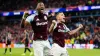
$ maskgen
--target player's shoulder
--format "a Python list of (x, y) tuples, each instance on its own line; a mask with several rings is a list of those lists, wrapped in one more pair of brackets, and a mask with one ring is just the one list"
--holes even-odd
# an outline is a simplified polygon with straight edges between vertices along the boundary
[(36, 15), (37, 14), (32, 14), (28, 17), (35, 17)]
[(36, 16), (36, 14), (31, 14), (31, 15), (26, 18), (28, 19), (34, 19)]

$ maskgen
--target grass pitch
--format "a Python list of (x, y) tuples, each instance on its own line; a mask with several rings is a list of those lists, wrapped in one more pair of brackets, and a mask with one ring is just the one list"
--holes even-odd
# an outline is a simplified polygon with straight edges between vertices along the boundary
[[(91, 49), (93, 50), (87, 49), (67, 49), (70, 56), (100, 56), (100, 49)], [(9, 53), (9, 49), (8, 49), (6, 54), (2, 54), (4, 53), (4, 48), (0, 48), (0, 56), (22, 56), (21, 54), (24, 52), (24, 48), (12, 48), (12, 54), (10, 55)], [(30, 56), (30, 53), (27, 51), (25, 56)], [(33, 49), (31, 48), (32, 53), (33, 51)], [(33, 55), (32, 54), (32, 56), (33, 56)]]

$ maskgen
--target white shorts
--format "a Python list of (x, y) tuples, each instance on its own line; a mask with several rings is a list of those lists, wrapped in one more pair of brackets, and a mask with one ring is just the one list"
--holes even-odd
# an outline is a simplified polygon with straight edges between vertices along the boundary
[(53, 56), (69, 56), (67, 51), (66, 48), (61, 47), (57, 44), (55, 42), (52, 46), (51, 50), (50, 51), (50, 55)]
[(34, 41), (33, 39), (33, 44), (34, 56), (48, 56), (51, 48), (49, 41), (47, 40), (43, 41), (45, 40), (38, 40)]

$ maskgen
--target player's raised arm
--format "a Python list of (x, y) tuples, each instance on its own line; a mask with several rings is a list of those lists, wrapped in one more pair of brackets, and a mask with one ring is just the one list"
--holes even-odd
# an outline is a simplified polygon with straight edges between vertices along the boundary
[(81, 23), (78, 28), (75, 29), (68, 32), (70, 35), (74, 34), (80, 30), (82, 27), (83, 29), (83, 25)]
[(22, 17), (21, 26), (21, 28), (23, 28), (28, 25), (29, 25), (31, 24), (27, 21), (26, 20), (29, 15), (30, 14), (26, 11), (25, 11)]
[(57, 21), (53, 20), (51, 25), (49, 29), (49, 33), (53, 32), (54, 28), (55, 24), (56, 26), (56, 22)]
[(55, 19), (51, 17), (55, 17), (55, 12), (50, 12), (52, 13), (49, 13), (47, 17), (48, 17), (48, 20), (52, 19), (50, 18)]

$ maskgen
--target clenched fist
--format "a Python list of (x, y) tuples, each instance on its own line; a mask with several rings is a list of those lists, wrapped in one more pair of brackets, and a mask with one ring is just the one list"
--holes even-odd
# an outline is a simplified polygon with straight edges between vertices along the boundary
[(83, 25), (81, 24), (79, 24), (78, 28), (83, 28)]
[(56, 20), (52, 20), (52, 23), (56, 23)]
[(25, 11), (22, 18), (25, 19), (29, 16), (29, 15), (28, 11)]

